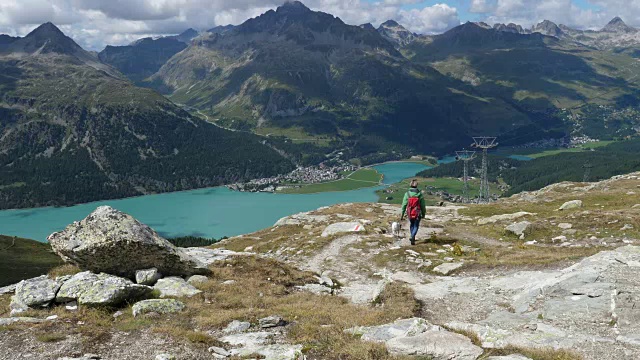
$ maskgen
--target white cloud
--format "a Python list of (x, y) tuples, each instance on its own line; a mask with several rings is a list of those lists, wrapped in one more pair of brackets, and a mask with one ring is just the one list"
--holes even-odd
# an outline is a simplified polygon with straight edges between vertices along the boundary
[(489, 0), (471, 0), (470, 7), (470, 12), (475, 13), (488, 13), (494, 10), (495, 6), (495, 3)]
[(435, 4), (435, 5), (421, 9), (414, 9), (407, 11), (401, 10), (400, 13), (401, 17), (400, 20), (405, 26), (414, 31), (422, 33), (438, 33), (449, 29), (460, 24), (460, 21), (457, 9), (446, 4)]

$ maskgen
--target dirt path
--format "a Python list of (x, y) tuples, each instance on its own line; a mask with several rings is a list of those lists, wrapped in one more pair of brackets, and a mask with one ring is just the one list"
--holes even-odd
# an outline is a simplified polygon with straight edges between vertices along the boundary
[(319, 253), (313, 256), (303, 267), (308, 270), (315, 272), (320, 273), (324, 270), (328, 270), (325, 267), (325, 261), (329, 258), (338, 258), (344, 248), (356, 242), (360, 241), (361, 236), (355, 235), (349, 235), (336, 239), (322, 249)]

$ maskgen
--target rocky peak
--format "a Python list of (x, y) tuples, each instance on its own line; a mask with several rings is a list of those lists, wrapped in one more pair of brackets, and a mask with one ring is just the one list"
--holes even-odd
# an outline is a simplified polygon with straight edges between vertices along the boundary
[(9, 52), (33, 54), (43, 54), (54, 53), (70, 55), (76, 55), (80, 53), (86, 53), (85, 55), (91, 57), (81, 47), (70, 38), (65, 35), (60, 29), (50, 22), (41, 25), (35, 29), (26, 36), (13, 42), (8, 48)]
[(223, 25), (217, 26), (208, 30), (207, 31), (207, 32), (215, 34), (222, 34), (227, 32), (235, 28), (235, 27), (236, 26), (228, 24), (230, 25)]
[(192, 39), (198, 36), (199, 36), (199, 32), (193, 29), (194, 28), (190, 28), (178, 35), (171, 37), (179, 41), (186, 42), (184, 43), (189, 43)]
[(299, 1), (286, 1), (282, 6), (278, 7), (276, 11), (277, 13), (298, 14), (302, 14), (307, 13), (312, 11), (302, 3)]
[(367, 24), (361, 24), (360, 27), (366, 30), (376, 30), (374, 26), (370, 23), (365, 23)]
[(398, 47), (405, 46), (414, 41), (417, 36), (413, 33), (409, 31), (397, 22), (393, 20), (388, 20), (380, 25), (378, 31), (383, 37), (391, 42)]
[(399, 23), (394, 20), (388, 20), (380, 25), (383, 27), (402, 27)]
[(564, 33), (557, 24), (548, 20), (544, 20), (533, 27), (532, 32), (539, 33), (550, 36), (559, 37)]
[(601, 30), (605, 32), (626, 33), (634, 33), (638, 31), (638, 30), (629, 26), (619, 17), (616, 17), (610, 21), (610, 22)]

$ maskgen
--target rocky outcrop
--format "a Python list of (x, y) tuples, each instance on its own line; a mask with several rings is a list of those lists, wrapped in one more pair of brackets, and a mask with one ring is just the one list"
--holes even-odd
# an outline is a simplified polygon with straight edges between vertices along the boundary
[(322, 233), (321, 237), (327, 237), (333, 235), (344, 233), (348, 233), (361, 232), (365, 231), (364, 227), (361, 223), (357, 222), (341, 222), (339, 223), (335, 223), (330, 225), (326, 227)]
[(186, 307), (184, 303), (174, 299), (150, 299), (141, 301), (133, 305), (132, 309), (132, 313), (134, 317), (145, 314), (150, 313), (166, 314), (175, 313), (182, 311)]
[(527, 221), (523, 221), (523, 222), (516, 223), (509, 225), (504, 230), (508, 233), (506, 234), (511, 234), (517, 236), (521, 239), (524, 239), (526, 235), (530, 233), (531, 231), (532, 223)]
[(377, 326), (356, 328), (347, 330), (350, 334), (361, 335), (362, 340), (384, 343), (391, 355), (424, 356), (435, 359), (448, 360), (452, 359), (469, 360), (475, 360), (484, 352), (481, 348), (472, 344), (467, 337), (450, 332), (438, 326), (430, 324), (425, 319), (414, 318), (399, 320), (390, 324)]
[(137, 270), (146, 269), (154, 267), (164, 275), (187, 275), (207, 273), (207, 269), (204, 265), (177, 248), (161, 237), (153, 230), (130, 216), (107, 206), (101, 206), (83, 220), (70, 225), (63, 231), (51, 234), (48, 238), (55, 253), (62, 257), (66, 262), (74, 264), (82, 269), (134, 278)]
[(496, 215), (489, 217), (479, 219), (476, 224), (481, 225), (492, 224), (497, 222), (506, 221), (513, 221), (526, 216), (533, 216), (537, 215), (527, 212), (519, 212), (511, 214), (504, 214)]
[(77, 301), (79, 305), (92, 306), (118, 306), (125, 302), (139, 299), (150, 296), (152, 288), (142, 285), (135, 284), (130, 280), (107, 274), (95, 274), (87, 271), (75, 275), (61, 286), (55, 298), (57, 303), (64, 303), (73, 301)]

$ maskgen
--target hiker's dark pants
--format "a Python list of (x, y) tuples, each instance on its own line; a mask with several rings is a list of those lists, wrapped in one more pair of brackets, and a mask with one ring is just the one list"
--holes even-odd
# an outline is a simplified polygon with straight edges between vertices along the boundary
[(415, 220), (410, 219), (410, 225), (411, 239), (415, 239), (419, 229), (421, 218), (416, 218), (418, 219), (413, 219)]

